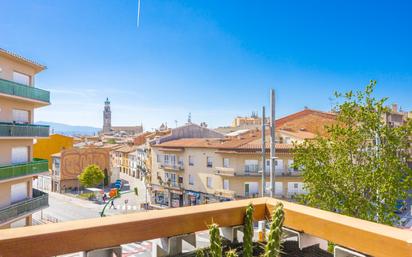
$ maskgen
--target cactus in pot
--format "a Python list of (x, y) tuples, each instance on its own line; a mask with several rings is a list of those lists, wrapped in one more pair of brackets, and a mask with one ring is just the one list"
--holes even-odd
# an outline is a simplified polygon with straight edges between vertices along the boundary
[(254, 208), (252, 204), (250, 203), (246, 209), (244, 220), (244, 224), (243, 249), (243, 256), (246, 257), (252, 257), (253, 253), (253, 235), (254, 231), (253, 230), (253, 216)]
[(209, 225), (210, 247), (210, 253), (211, 257), (222, 257), (222, 243), (221, 241), (219, 228), (217, 224), (213, 223), (214, 224)]
[(282, 203), (278, 203), (275, 207), (272, 214), (272, 221), (268, 237), (268, 241), (265, 247), (265, 250), (264, 257), (279, 257), (281, 253), (282, 241), (282, 235), (283, 231), (282, 229), (284, 221), (284, 214), (283, 205)]

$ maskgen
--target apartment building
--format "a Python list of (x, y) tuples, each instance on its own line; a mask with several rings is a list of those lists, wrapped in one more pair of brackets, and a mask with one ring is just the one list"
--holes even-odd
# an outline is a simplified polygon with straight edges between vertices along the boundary
[(137, 159), (136, 153), (137, 147), (138, 146), (130, 145), (125, 144), (127, 145), (121, 145), (112, 149), (112, 169), (117, 173), (122, 174), (126, 174), (130, 176), (134, 174), (132, 174), (133, 168), (131, 167), (135, 165), (134, 160)]
[[(152, 145), (152, 184), (151, 196), (154, 203), (174, 207), (243, 198), (255, 197), (262, 193), (262, 184), (261, 175), (264, 170), (266, 176), (265, 191), (267, 195), (270, 189), (269, 176), (269, 161), (263, 164), (261, 158), (262, 143), (261, 138), (261, 130), (254, 129), (228, 133), (225, 138), (214, 139), (196, 138), (183, 138)], [(278, 198), (290, 198), (306, 192), (302, 180), (300, 172), (292, 168), (293, 162), (293, 156), (292, 151), (294, 143), (299, 143), (306, 139), (312, 139), (319, 135), (324, 134), (324, 125), (335, 121), (335, 115), (312, 110), (305, 110), (275, 121), (279, 127), (276, 133), (276, 174), (275, 193)], [(269, 142), (267, 141), (265, 146), (268, 160), (269, 156)], [(312, 119), (318, 121), (312, 124)]]
[(59, 152), (66, 149), (70, 149), (73, 148), (74, 142), (74, 141), (73, 137), (63, 135), (59, 134), (52, 134), (47, 138), (43, 138), (37, 139), (33, 147), (33, 154), (34, 158), (47, 159), (49, 163), (49, 168), (51, 171), (52, 167), (52, 159), (51, 155)]
[(0, 228), (24, 226), (32, 224), (32, 213), (48, 206), (48, 195), (38, 190), (32, 188), (33, 178), (39, 175), (48, 173), (48, 160), (33, 158), (33, 142), (35, 138), (45, 138), (49, 136), (49, 126), (34, 125), (34, 109), (50, 105), (50, 96), (49, 92), (35, 87), (35, 75), (47, 67), (0, 48)]

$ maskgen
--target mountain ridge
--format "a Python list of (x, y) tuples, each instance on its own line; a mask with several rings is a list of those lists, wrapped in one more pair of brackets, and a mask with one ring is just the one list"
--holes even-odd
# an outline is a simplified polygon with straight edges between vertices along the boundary
[(39, 122), (35, 122), (35, 124), (42, 125), (48, 125), (52, 131), (52, 132), (69, 136), (82, 135), (89, 135), (87, 136), (95, 135), (102, 129), (90, 126), (85, 126), (71, 125), (62, 123), (43, 121), (37, 121)]

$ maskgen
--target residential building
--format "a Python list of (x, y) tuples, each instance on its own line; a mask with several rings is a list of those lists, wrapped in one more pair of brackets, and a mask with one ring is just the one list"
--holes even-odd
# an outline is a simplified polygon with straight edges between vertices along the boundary
[(109, 149), (105, 148), (89, 147), (84, 148), (78, 148), (68, 149), (52, 155), (52, 181), (51, 190), (54, 192), (77, 191), (81, 186), (79, 182), (78, 177), (86, 167), (93, 164), (99, 166), (104, 172), (106, 177), (110, 179), (110, 158)]
[(129, 161), (129, 158), (134, 158), (132, 159), (138, 158), (133, 154), (135, 154), (137, 147), (138, 146), (130, 145), (125, 144), (127, 145), (122, 145), (113, 149), (112, 150), (112, 169), (116, 171), (113, 171), (120, 174), (126, 174), (130, 176), (132, 174), (132, 170), (130, 166), (130, 165), (135, 163), (130, 159)]
[(34, 125), (34, 109), (50, 105), (50, 92), (34, 87), (35, 75), (45, 69), (46, 67), (26, 58), (0, 48), (0, 228), (3, 228), (32, 225), (32, 213), (48, 206), (48, 198), (47, 194), (32, 188), (33, 178), (41, 174), (48, 174), (48, 164), (47, 160), (33, 158), (33, 141), (37, 138), (45, 138), (49, 136), (49, 126)]
[[(215, 201), (220, 201), (250, 197), (255, 197), (261, 194), (262, 187), (261, 174), (264, 169), (266, 177), (266, 195), (270, 189), (269, 176), (269, 139), (265, 144), (267, 161), (264, 165), (261, 160), (261, 130), (256, 129), (230, 133), (224, 138), (185, 138), (161, 142), (152, 145), (152, 164), (151, 168), (152, 178), (152, 185), (151, 195), (153, 203), (175, 207), (186, 205), (193, 205)], [(319, 135), (325, 135), (324, 125), (335, 122), (335, 115), (312, 110), (304, 110), (278, 120), (279, 128), (276, 132), (276, 177), (275, 193), (277, 197), (290, 198), (306, 192), (299, 171), (292, 168), (293, 160), (293, 143), (299, 143), (306, 139), (312, 139)], [(308, 122), (308, 116), (317, 121), (317, 123)], [(266, 130), (267, 138), (270, 130)]]
[(51, 155), (59, 152), (63, 150), (73, 148), (74, 141), (72, 137), (59, 134), (53, 134), (46, 138), (40, 138), (36, 140), (33, 146), (33, 158), (47, 159), (49, 164), (49, 171), (52, 167), (52, 159)]
[(261, 126), (262, 122), (261, 118), (259, 118), (257, 114), (253, 112), (252, 113), (250, 117), (241, 117), (239, 116), (234, 119), (232, 123), (232, 127), (237, 128), (255, 128)]

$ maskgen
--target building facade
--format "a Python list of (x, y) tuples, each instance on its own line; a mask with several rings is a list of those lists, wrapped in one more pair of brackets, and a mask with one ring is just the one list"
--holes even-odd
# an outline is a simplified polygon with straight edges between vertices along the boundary
[(33, 142), (35, 138), (45, 138), (49, 136), (49, 126), (33, 125), (35, 109), (50, 105), (50, 92), (34, 87), (35, 75), (45, 69), (45, 66), (0, 48), (0, 228), (3, 228), (32, 225), (32, 213), (48, 206), (48, 195), (33, 188), (33, 178), (39, 175), (48, 173), (48, 161), (33, 158)]
[(52, 173), (51, 188), (53, 192), (78, 191), (81, 186), (78, 177), (87, 166), (94, 164), (100, 167), (100, 169), (104, 172), (106, 177), (110, 178), (110, 160), (109, 149), (105, 148), (88, 147), (86, 148), (75, 148), (61, 151), (61, 152), (52, 155)]
[[(266, 163), (262, 163), (262, 154), (261, 130), (253, 129), (239, 133), (232, 133), (224, 138), (184, 138), (153, 144), (151, 150), (152, 161), (151, 166), (151, 197), (152, 203), (174, 207), (254, 197), (262, 195), (262, 172), (265, 172), (265, 195), (269, 194), (270, 187), (269, 178), (269, 142), (267, 141), (265, 146), (266, 152)], [(275, 197), (292, 199), (297, 195), (306, 193), (300, 171), (293, 168), (293, 144), (312, 139), (323, 133), (324, 125), (335, 121), (335, 116), (312, 110), (306, 110), (275, 121), (279, 126), (276, 135)], [(314, 119), (319, 123), (308, 123), (308, 116)], [(265, 131), (269, 139), (269, 130)]]
[(74, 141), (73, 137), (71, 137), (59, 134), (53, 134), (46, 138), (41, 138), (37, 139), (33, 147), (33, 154), (34, 158), (47, 159), (49, 163), (49, 170), (53, 169), (52, 168), (52, 154), (54, 154), (63, 151), (61, 150), (69, 149), (73, 148)]

